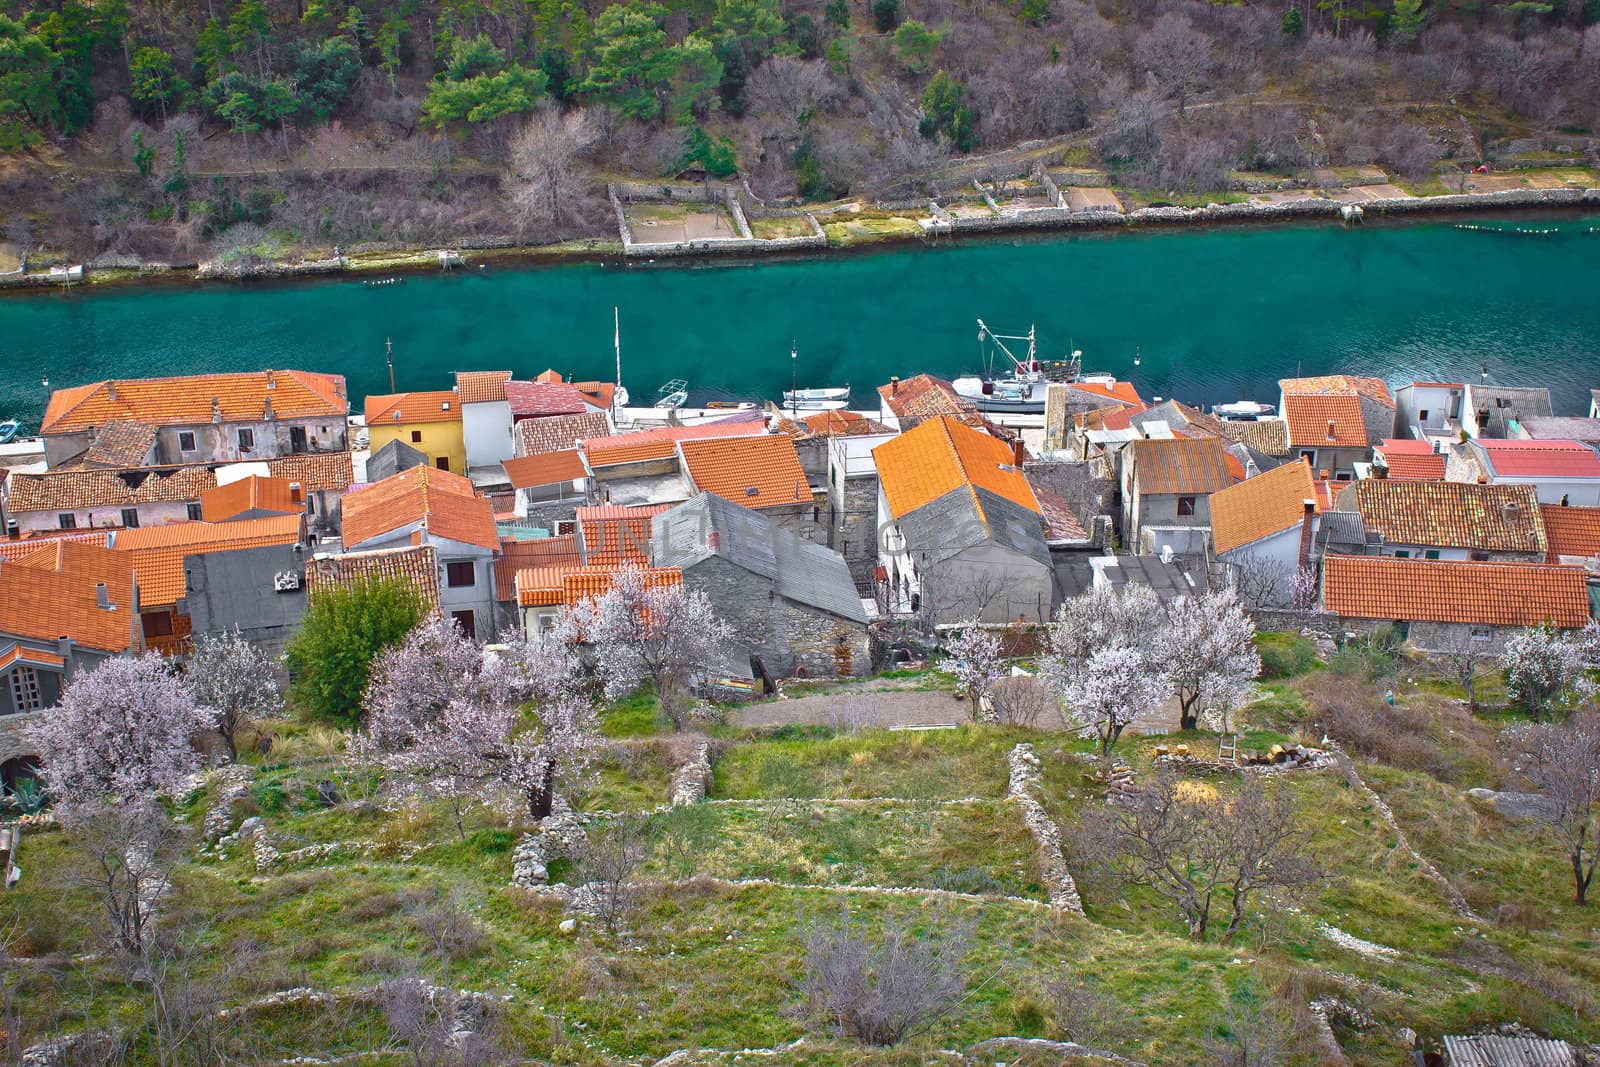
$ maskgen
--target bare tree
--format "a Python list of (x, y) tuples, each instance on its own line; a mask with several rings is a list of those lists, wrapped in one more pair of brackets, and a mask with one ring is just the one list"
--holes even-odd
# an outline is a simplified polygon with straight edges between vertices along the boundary
[(1127, 1035), (1130, 1020), (1120, 1004), (1113, 998), (1093, 988), (1076, 976), (1062, 975), (1046, 983), (1045, 990), (1051, 1020), (1064, 1039), (1080, 1044), (1105, 1046), (1117, 1043)]
[(1276, 1002), (1263, 1004), (1251, 999), (1231, 1002), (1219, 1020), (1206, 1044), (1208, 1063), (1221, 1067), (1277, 1067), (1288, 1062), (1293, 1051), (1289, 1021), (1282, 1005)]
[(536, 112), (526, 119), (511, 141), (508, 180), (513, 207), (523, 225), (556, 225), (581, 222), (585, 214), (582, 195), (584, 177), (578, 166), (579, 159), (600, 140), (600, 128), (588, 110), (576, 109), (563, 113), (553, 107)]
[(99, 901), (108, 941), (119, 959), (132, 965), (142, 958), (158, 902), (170, 889), (171, 873), (180, 852), (183, 837), (156, 800), (146, 799), (107, 804), (74, 806), (66, 823), (86, 861), (73, 880), (90, 889)]
[(194, 650), (182, 680), (196, 704), (214, 716), (215, 726), (222, 738), (231, 760), (236, 760), (238, 755), (236, 740), (239, 732), (253, 720), (276, 716), (283, 711), (283, 699), (275, 678), (271, 661), (234, 629), (215, 636), (203, 635), (194, 639)]
[(1243, 604), (1252, 608), (1286, 607), (1291, 603), (1292, 568), (1280, 561), (1257, 551), (1248, 550), (1230, 554), (1225, 561), (1229, 582)]
[(633, 905), (636, 891), (633, 881), (634, 874), (648, 854), (648, 846), (643, 836), (639, 818), (623, 815), (612, 820), (591, 838), (589, 847), (580, 864), (587, 886), (594, 895), (595, 914), (608, 932), (615, 933)]
[(1229, 898), (1230, 916), (1223, 938), (1231, 939), (1243, 922), (1250, 898), (1261, 888), (1307, 885), (1319, 875), (1305, 854), (1305, 835), (1298, 830), (1292, 801), (1282, 790), (1268, 793), (1257, 778), (1247, 778), (1237, 796), (1228, 801), (1191, 785), (1164, 771), (1121, 801), (1089, 815), (1081, 828), (1080, 843), (1085, 853), (1110, 866), (1125, 882), (1150, 888), (1173, 903), (1193, 940), (1204, 941), (1211, 923), (1213, 904), (1224, 891)]
[(1146, 67), (1152, 80), (1161, 87), (1166, 96), (1176, 101), (1180, 117), (1185, 114), (1186, 105), (1192, 94), (1205, 86), (1214, 68), (1214, 57), (1211, 39), (1182, 12), (1170, 11), (1157, 19), (1139, 41), (1136, 50), (1139, 61)]
[(831, 109), (844, 96), (844, 88), (829, 72), (826, 62), (819, 60), (808, 61), (795, 56), (774, 56), (757, 67), (745, 85), (746, 113), (760, 125), (763, 138), (770, 137), (787, 142), (798, 138), (804, 125), (816, 111)]
[(440, 961), (446, 983), (450, 980), (451, 967), (455, 961), (470, 957), (480, 950), (484, 941), (484, 935), (477, 921), (464, 905), (456, 888), (452, 887), (443, 900), (436, 903), (417, 906), (412, 913), (412, 921), (420, 937)]
[(953, 1010), (968, 986), (963, 967), (972, 942), (973, 924), (969, 921), (921, 934), (914, 933), (908, 921), (890, 918), (876, 937), (852, 921), (848, 908), (843, 908), (838, 922), (813, 926), (807, 938), (804, 974), (800, 983), (802, 1002), (797, 1009), (815, 1024), (870, 1045), (893, 1045)]
[(1510, 741), (1520, 746), (1526, 758), (1525, 772), (1551, 802), (1546, 818), (1563, 846), (1574, 880), (1575, 902), (1583, 906), (1600, 858), (1596, 840), (1600, 835), (1595, 806), (1600, 803), (1600, 717), (1592, 713), (1574, 717), (1564, 724), (1535, 725), (1508, 732)]
[(1485, 642), (1473, 638), (1468, 628), (1457, 628), (1456, 634), (1452, 637), (1443, 653), (1443, 658), (1451, 673), (1461, 685), (1466, 695), (1470, 711), (1476, 713), (1478, 709), (1476, 686), (1478, 671), (1486, 660), (1494, 662), (1488, 651)]
[[(495, 1019), (484, 1011), (486, 1005), (481, 1002), (469, 1006), (464, 997), (447, 989), (440, 989), (413, 975), (387, 980), (381, 988), (381, 1002), (386, 1027), (413, 1067), (481, 1067), (505, 1061), (505, 1055), (497, 1039)], [(477, 1009), (473, 1028), (464, 1032), (458, 1027), (472, 1012)]]

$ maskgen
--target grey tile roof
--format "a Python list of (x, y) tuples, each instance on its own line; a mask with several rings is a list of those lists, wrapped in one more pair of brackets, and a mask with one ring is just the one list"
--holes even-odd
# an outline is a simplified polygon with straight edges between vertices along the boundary
[(1166, 602), (1181, 597), (1198, 595), (1206, 592), (1206, 573), (1203, 559), (1196, 557), (1174, 556), (1171, 562), (1164, 562), (1157, 554), (1116, 556), (1114, 565), (1103, 568), (1105, 578), (1118, 588), (1128, 584), (1143, 584), (1153, 589), (1161, 601)]
[(1364, 525), (1361, 516), (1358, 512), (1326, 511), (1321, 513), (1316, 542), (1323, 547), (1343, 548), (1347, 550), (1359, 550), (1365, 547), (1366, 540)]
[(898, 524), (912, 552), (927, 552), (936, 560), (947, 558), (961, 551), (990, 541), (1028, 556), (1047, 566), (1052, 565), (1040, 515), (983, 488), (963, 485), (904, 515)]
[(844, 559), (827, 547), (810, 542), (776, 525), (768, 517), (710, 493), (702, 493), (692, 499), (653, 518), (652, 547), (654, 566), (688, 569), (714, 555), (773, 581), (777, 593), (785, 598), (864, 625), (868, 619)]
[(1527, 1036), (1505, 1036), (1494, 1034), (1465, 1036), (1444, 1036), (1447, 1067), (1575, 1067), (1577, 1062), (1572, 1046), (1566, 1042)]

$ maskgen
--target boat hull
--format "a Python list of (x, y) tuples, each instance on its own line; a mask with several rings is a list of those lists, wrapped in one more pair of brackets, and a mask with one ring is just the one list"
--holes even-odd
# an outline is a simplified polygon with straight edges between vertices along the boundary
[(1043, 397), (1032, 399), (1008, 398), (997, 396), (964, 397), (974, 403), (978, 410), (986, 412), (1028, 414), (1042, 414), (1045, 410), (1046, 402)]
[(824, 411), (841, 410), (847, 407), (848, 401), (843, 399), (835, 400), (807, 400), (785, 402), (782, 407), (786, 411), (805, 413), (812, 413)]

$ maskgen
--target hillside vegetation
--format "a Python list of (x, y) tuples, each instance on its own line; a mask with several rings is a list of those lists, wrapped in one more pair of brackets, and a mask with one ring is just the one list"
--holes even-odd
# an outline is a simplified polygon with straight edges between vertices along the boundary
[(1262, 178), (1307, 177), (1313, 167), (1376, 164), (1417, 182), (1487, 157), (1522, 163), (1582, 162), (1600, 114), (1600, 0), (1294, 0), (1269, 6), (1180, 0), (685, 0), (579, 4), (568, 0), (162, 0), (4, 0), (0, 5), (0, 241), (85, 258), (110, 252), (177, 262), (228, 252), (268, 257), (341, 245), (505, 239), (526, 245), (611, 232), (600, 182), (612, 176), (654, 178), (690, 170), (746, 177), (759, 197), (910, 199), (951, 160), (1049, 138), (1037, 158), (1105, 169), (1117, 185), (1176, 193), (1225, 189), (1241, 171)]
[[(1112, 879), (1085, 832), (1107, 805), (1091, 742), (1054, 729), (971, 725), (925, 733), (795, 727), (759, 730), (712, 726), (713, 780), (707, 801), (669, 809), (673, 772), (696, 748), (695, 736), (657, 732), (648, 698), (633, 697), (604, 712), (605, 752), (571, 799), (587, 820), (588, 854), (549, 865), (555, 886), (599, 885), (600, 903), (574, 919), (555, 891), (510, 886), (519, 828), (474, 806), (460, 830), (445, 802), (389, 807), (369, 802), (379, 783), (342, 761), (340, 734), (300, 722), (280, 726), (271, 762), (254, 761), (227, 825), (258, 818), (261, 834), (206, 847), (199, 829), (237, 772), (216, 775), (177, 805), (184, 838), (155, 922), (169, 934), (159, 973), (124, 977), (105, 952), (89, 844), (75, 834), (32, 832), (23, 843), (23, 881), (0, 898), (7, 948), (0, 993), (11, 1049), (90, 1027), (138, 1063), (186, 1041), (176, 1063), (355, 1057), (358, 1062), (648, 1064), (685, 1048), (677, 1064), (732, 1064), (738, 1049), (781, 1048), (774, 1062), (845, 1065), (980, 1062), (1063, 1063), (1059, 1048), (979, 1044), (997, 1038), (1070, 1040), (1147, 1064), (1390, 1064), (1402, 1062), (1413, 1030), (1427, 1047), (1441, 1036), (1514, 1022), (1573, 1041), (1600, 1041), (1592, 990), (1600, 974), (1593, 907), (1574, 907), (1560, 849), (1540, 824), (1508, 819), (1464, 792), (1518, 781), (1496, 739), (1515, 712), (1468, 713), (1452, 683), (1407, 664), (1341, 653), (1328, 669), (1301, 638), (1263, 638), (1270, 681), (1244, 713), (1246, 748), (1341, 737), (1354, 757), (1349, 768), (1296, 769), (1266, 779), (1266, 795), (1290, 802), (1314, 882), (1253, 897), (1238, 935), (1191, 938), (1170, 903), (1151, 890)], [(891, 1048), (862, 1045), (804, 1011), (806, 958), (844, 916), (866, 941), (897, 931), (963, 948), (954, 968), (962, 995)], [(1049, 907), (1034, 843), (1007, 791), (1009, 753), (1027, 741), (1039, 757), (1038, 799), (1063, 832), (1085, 914)], [(1157, 744), (1215, 754), (1215, 734), (1125, 739), (1119, 750), (1141, 782), (1155, 779)], [(1227, 804), (1246, 787), (1243, 777), (1191, 765), (1178, 772), (1183, 796)], [(1477, 687), (1486, 707), (1502, 696), (1493, 677)], [(319, 781), (337, 783), (337, 803), (319, 795)]]

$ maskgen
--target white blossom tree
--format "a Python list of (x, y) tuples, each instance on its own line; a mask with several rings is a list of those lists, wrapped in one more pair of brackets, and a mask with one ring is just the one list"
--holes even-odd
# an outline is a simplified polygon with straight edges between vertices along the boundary
[(1006, 676), (1007, 672), (1001, 654), (1001, 642), (997, 635), (980, 627), (975, 619), (964, 624), (961, 630), (944, 642), (946, 657), (939, 663), (939, 670), (952, 675), (971, 701), (973, 722), (983, 718), (983, 703), (990, 698), (995, 683)]
[(1593, 688), (1586, 672), (1593, 650), (1587, 629), (1580, 634), (1564, 633), (1549, 627), (1531, 627), (1519, 631), (1507, 640), (1500, 658), (1500, 666), (1507, 672), (1507, 686), (1533, 718), (1541, 719), (1554, 703), (1571, 696), (1586, 696)]
[(1255, 628), (1232, 590), (1223, 589), (1197, 597), (1181, 597), (1169, 606), (1165, 625), (1153, 635), (1156, 662), (1160, 664), (1169, 687), (1176, 693), (1180, 708), (1180, 730), (1197, 729), (1201, 709), (1216, 709), (1224, 719), (1217, 727), (1225, 726), (1226, 712), (1244, 699), (1262, 666), (1254, 645)]
[(283, 699), (275, 678), (271, 661), (235, 629), (216, 636), (195, 637), (193, 654), (183, 676), (184, 685), (197, 705), (208, 712), (227, 749), (230, 759), (238, 759), (237, 736), (251, 721), (279, 715), (283, 708)]
[(717, 669), (733, 630), (718, 615), (704, 592), (686, 590), (680, 585), (667, 585), (649, 578), (642, 570), (631, 568), (617, 572), (611, 588), (598, 599), (586, 601), (575, 609), (574, 625), (592, 650), (596, 668), (608, 698), (619, 698), (648, 681), (654, 685), (661, 714), (678, 730), (688, 721), (688, 688), (694, 676)]
[(1600, 825), (1596, 825), (1600, 802), (1600, 717), (1589, 713), (1562, 724), (1539, 724), (1508, 731), (1512, 741), (1519, 744), (1526, 756), (1525, 774), (1540, 788), (1551, 806), (1545, 818), (1562, 844), (1574, 880), (1575, 902), (1584, 906), (1600, 857)]
[(1160, 704), (1164, 691), (1159, 673), (1153, 670), (1147, 653), (1129, 645), (1118, 643), (1101, 648), (1092, 653), (1082, 667), (1063, 680), (1058, 691), (1070, 720), (1092, 731), (1099, 740), (1102, 758), (1106, 758), (1126, 727), (1141, 714), (1154, 711)]
[(196, 734), (211, 725), (212, 715), (198, 706), (162, 656), (149, 654), (142, 657), (110, 659), (71, 681), (57, 705), (31, 733), (42, 763), (41, 774), (53, 799), (64, 807), (93, 806), (100, 801), (141, 800), (177, 789), (200, 765), (200, 755), (192, 743)]

